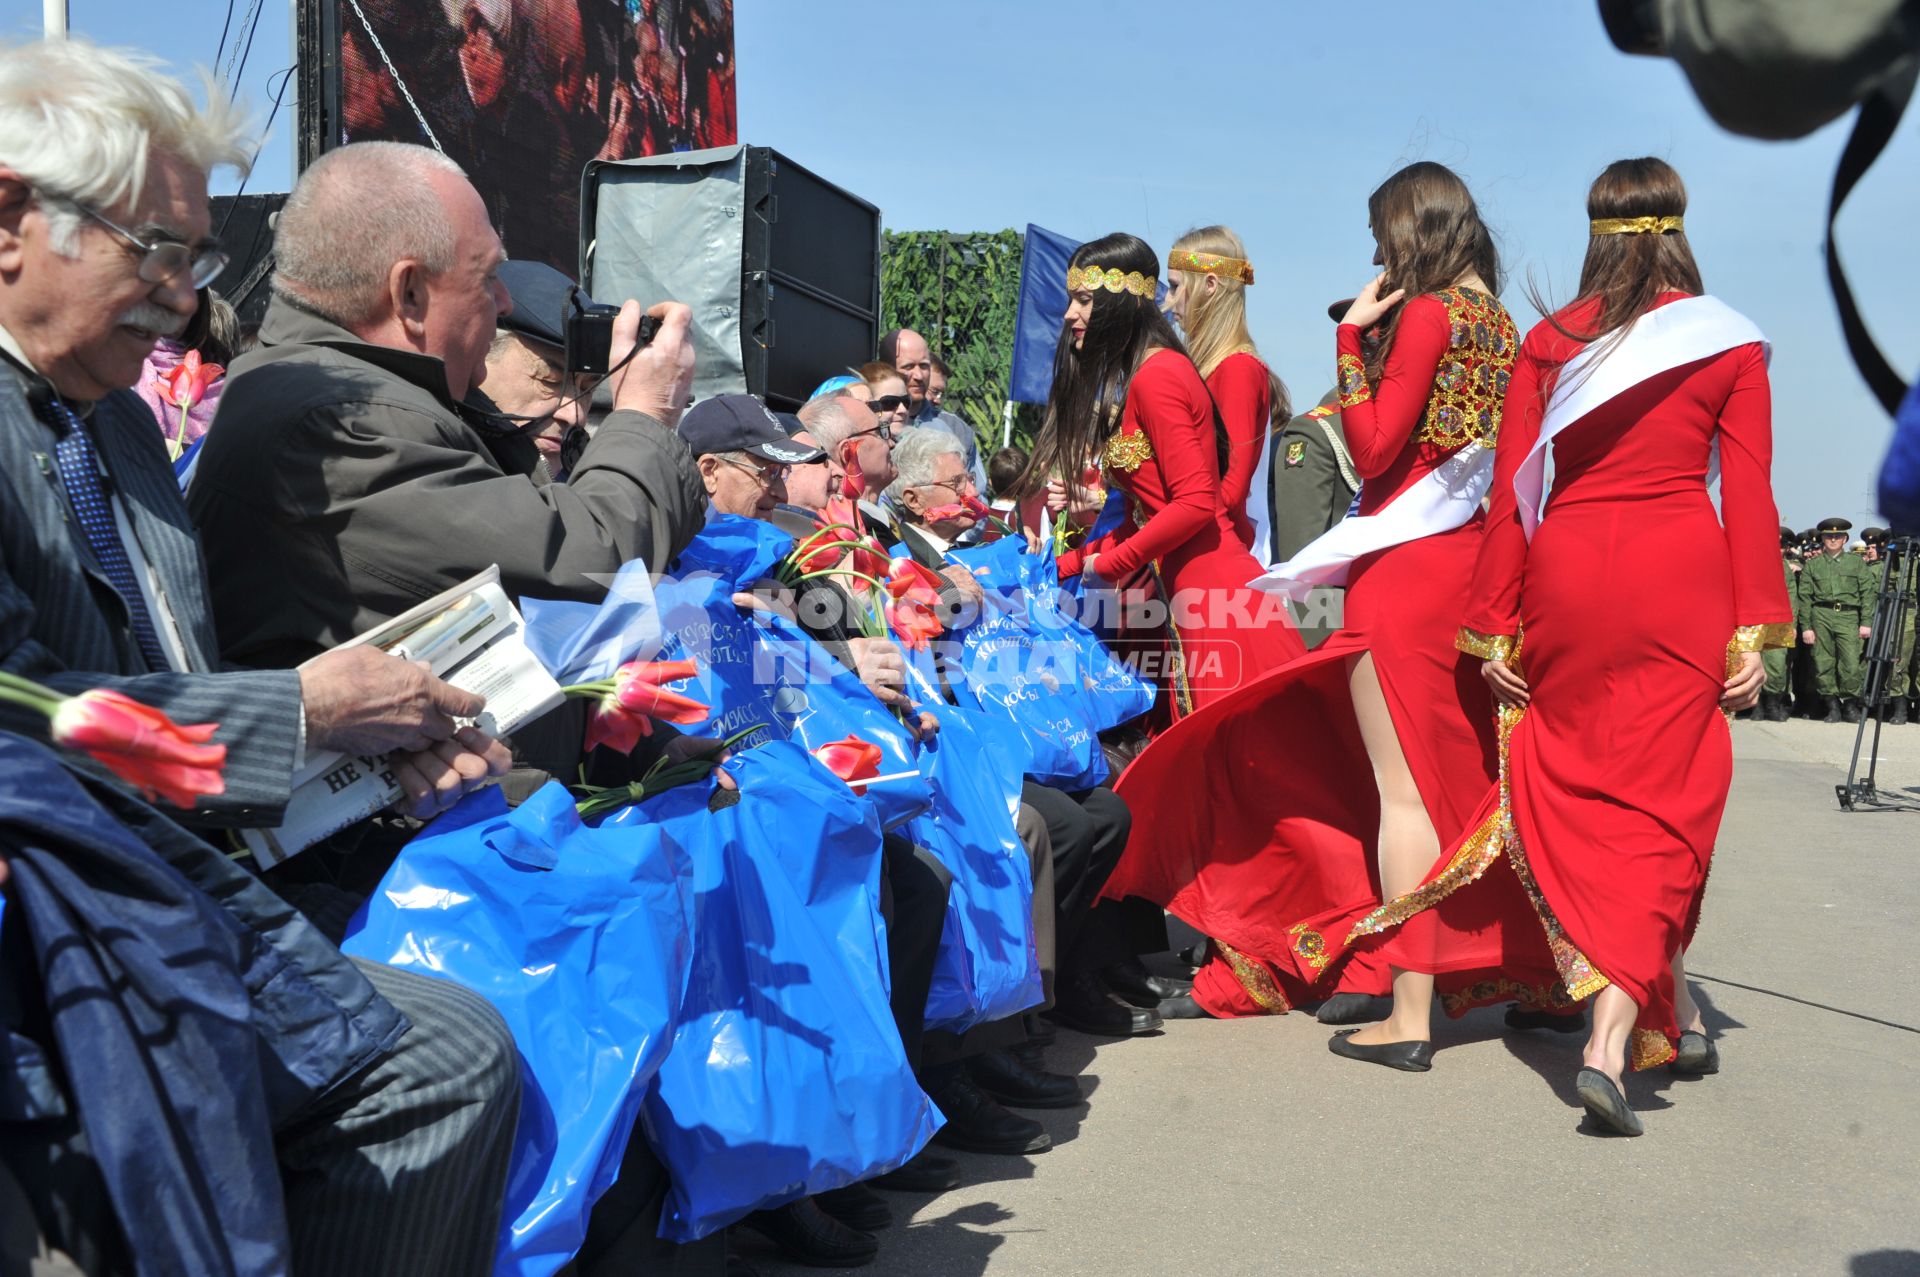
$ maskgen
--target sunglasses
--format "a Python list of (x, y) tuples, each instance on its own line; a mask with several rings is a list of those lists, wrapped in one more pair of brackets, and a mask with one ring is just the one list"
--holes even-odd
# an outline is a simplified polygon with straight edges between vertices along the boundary
[(869, 400), (868, 407), (877, 414), (890, 414), (903, 407), (910, 406), (910, 397), (903, 395), (890, 395)]

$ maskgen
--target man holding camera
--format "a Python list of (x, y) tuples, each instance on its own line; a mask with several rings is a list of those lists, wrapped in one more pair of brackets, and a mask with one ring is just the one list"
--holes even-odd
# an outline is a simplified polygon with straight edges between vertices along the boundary
[(257, 349), (235, 363), (188, 499), (206, 547), (221, 645), (229, 658), (263, 666), (297, 663), (497, 563), (509, 595), (597, 600), (619, 565), (636, 557), (663, 567), (702, 527), (706, 497), (691, 457), (673, 431), (692, 379), (688, 308), (668, 302), (654, 307), (659, 333), (636, 351), (641, 308), (629, 302), (613, 326), (613, 407), (564, 486), (540, 482), (528, 451), (504, 466), (489, 435), (524, 427), (472, 394), (484, 379), (498, 321), (513, 305), (498, 276), (505, 257), (480, 197), (455, 165), (429, 148), (382, 142), (354, 144), (326, 154), (304, 172), (277, 224), (274, 292)]

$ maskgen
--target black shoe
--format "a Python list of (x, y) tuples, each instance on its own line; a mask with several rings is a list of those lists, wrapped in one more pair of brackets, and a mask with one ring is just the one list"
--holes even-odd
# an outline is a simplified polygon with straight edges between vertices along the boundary
[(1422, 1072), (1431, 1070), (1432, 1046), (1430, 1041), (1421, 1040), (1369, 1045), (1353, 1043), (1350, 1038), (1359, 1030), (1342, 1030), (1329, 1040), (1329, 1049), (1335, 1054), (1352, 1059), (1375, 1063), (1403, 1071)]
[(1619, 1089), (1606, 1074), (1592, 1068), (1582, 1068), (1577, 1075), (1576, 1090), (1586, 1110), (1601, 1127), (1623, 1136), (1640, 1136), (1644, 1130), (1642, 1122), (1630, 1107)]
[(1863, 714), (1861, 702), (1856, 698), (1845, 698), (1842, 707), (1842, 716), (1844, 721), (1850, 724), (1856, 724), (1861, 721)]
[(851, 1228), (871, 1234), (891, 1226), (894, 1222), (891, 1210), (883, 1199), (864, 1185), (857, 1183), (815, 1194), (813, 1200), (826, 1214)]
[(1191, 992), (1193, 982), (1168, 979), (1153, 975), (1139, 959), (1135, 957), (1105, 968), (1101, 974), (1107, 985), (1122, 1000), (1139, 1007), (1154, 1008), (1167, 999), (1178, 997)]
[(1326, 998), (1316, 1013), (1316, 1019), (1320, 1024), (1343, 1025), (1372, 1023), (1385, 1018), (1391, 1006), (1387, 999), (1358, 993), (1339, 993)]
[(1058, 1023), (1092, 1035), (1123, 1037), (1153, 1032), (1162, 1028), (1162, 1022), (1155, 1010), (1131, 1006), (1113, 993), (1095, 972), (1083, 972), (1062, 982), (1056, 989), (1056, 1005), (1047, 1014)]
[(1792, 716), (1791, 707), (1788, 694), (1783, 692), (1774, 696), (1768, 709), (1767, 721), (1774, 722), (1788, 722)]
[(1908, 723), (1908, 698), (1904, 697), (1892, 698), (1890, 710), (1885, 720), (1889, 725), (1904, 725)]
[(1577, 1008), (1568, 1013), (1557, 1013), (1525, 1009), (1517, 1004), (1509, 1004), (1503, 1018), (1507, 1027), (1516, 1030), (1544, 1030), (1560, 1033), (1580, 1033), (1586, 1027), (1584, 1013)]
[(1842, 721), (1842, 712), (1840, 699), (1836, 697), (1828, 697), (1826, 701), (1826, 711), (1822, 721), (1826, 723), (1838, 723)]
[(866, 1181), (869, 1187), (890, 1191), (921, 1193), (939, 1193), (957, 1188), (961, 1182), (958, 1163), (953, 1159), (937, 1155), (928, 1148), (895, 1170)]
[(1684, 1076), (1702, 1076), (1716, 1074), (1719, 1070), (1719, 1058), (1716, 1045), (1703, 1034), (1691, 1031), (1683, 1031), (1680, 1036), (1675, 1056), (1668, 1066), (1672, 1073)]
[(1166, 999), (1159, 1003), (1156, 1010), (1163, 1020), (1185, 1020), (1215, 1018), (1189, 993)]
[(989, 1050), (968, 1060), (968, 1070), (974, 1083), (989, 1097), (1001, 1104), (1020, 1108), (1047, 1109), (1076, 1107), (1085, 1101), (1078, 1083), (1073, 1078), (1034, 1068), (1012, 1051)]
[(849, 1227), (829, 1215), (810, 1198), (804, 1198), (782, 1207), (754, 1212), (740, 1221), (741, 1225), (761, 1234), (793, 1262), (812, 1267), (858, 1267), (871, 1263), (877, 1255), (880, 1245), (871, 1235)]
[(975, 1152), (1024, 1155), (1045, 1152), (1052, 1147), (1051, 1138), (1040, 1124), (1012, 1113), (994, 1101), (962, 1071), (928, 1093), (947, 1120), (933, 1139), (947, 1146)]

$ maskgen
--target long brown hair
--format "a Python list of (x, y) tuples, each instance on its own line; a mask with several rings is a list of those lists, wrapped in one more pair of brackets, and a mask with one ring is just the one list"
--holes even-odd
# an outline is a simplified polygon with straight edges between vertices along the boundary
[[(1650, 309), (1663, 291), (1676, 290), (1698, 296), (1706, 290), (1684, 229), (1658, 233), (1590, 235), (1574, 305), (1598, 298), (1600, 304), (1590, 332), (1574, 332), (1562, 323), (1555, 308), (1529, 287), (1530, 300), (1554, 328), (1571, 339), (1587, 343), (1606, 333), (1624, 329)], [(1613, 162), (1596, 178), (1589, 191), (1587, 209), (1590, 220), (1643, 217), (1682, 217), (1687, 207), (1686, 189), (1677, 171), (1660, 158), (1644, 157)]]
[[(1386, 277), (1382, 293), (1404, 288), (1407, 300), (1447, 288), (1469, 273), (1476, 273), (1494, 295), (1502, 289), (1498, 248), (1465, 182), (1455, 172), (1437, 163), (1421, 161), (1397, 171), (1368, 197), (1370, 225), (1379, 247)], [(1404, 301), (1385, 319), (1383, 334), (1366, 363), (1367, 380), (1375, 385), (1396, 337)]]

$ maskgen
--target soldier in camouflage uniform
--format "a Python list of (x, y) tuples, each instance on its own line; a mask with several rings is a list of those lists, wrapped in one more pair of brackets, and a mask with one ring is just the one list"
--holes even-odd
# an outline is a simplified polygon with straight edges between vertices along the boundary
[[(1761, 652), (1766, 678), (1760, 700), (1749, 716), (1754, 720), (1784, 722), (1790, 717), (1789, 648), (1774, 648)], [(1797, 537), (1792, 529), (1782, 526), (1780, 532), (1783, 571), (1788, 599), (1797, 616), (1798, 610), (1796, 601), (1799, 564), (1797, 552)]]
[(1826, 703), (1825, 722), (1860, 721), (1861, 641), (1870, 636), (1870, 611), (1876, 587), (1871, 571), (1859, 557), (1845, 553), (1850, 520), (1829, 517), (1818, 524), (1822, 552), (1805, 563), (1798, 583), (1796, 615), (1802, 643), (1814, 649), (1817, 693)]
[[(1913, 659), (1916, 633), (1915, 596), (1910, 569), (1902, 564), (1904, 591), (1904, 618), (1895, 641), (1892, 666), (1885, 690), (1886, 701), (1883, 722), (1899, 725), (1907, 723), (1909, 715), (1908, 699), (1911, 691), (1909, 668)], [(1887, 529), (1875, 527), (1862, 530), (1862, 540), (1866, 547), (1864, 558), (1872, 570), (1874, 592), (1869, 599), (1877, 598), (1884, 569), (1881, 562), (1889, 535)]]

